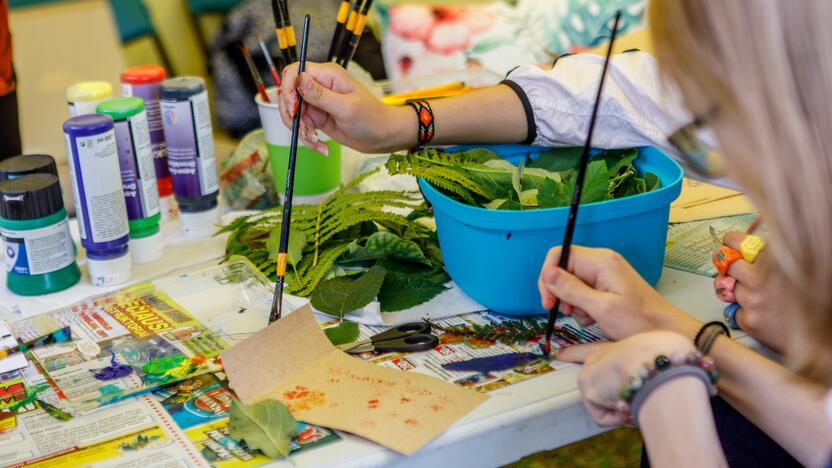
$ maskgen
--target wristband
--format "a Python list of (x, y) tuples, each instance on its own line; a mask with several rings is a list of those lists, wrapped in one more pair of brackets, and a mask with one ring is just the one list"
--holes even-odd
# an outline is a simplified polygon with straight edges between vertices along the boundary
[(740, 304), (736, 303), (732, 303), (725, 308), (723, 314), (724, 314), (724, 318), (730, 328), (734, 330), (740, 330), (740, 326), (738, 324), (736, 320), (736, 314), (741, 308)]
[(627, 419), (630, 424), (637, 425), (637, 420), (639, 409), (653, 390), (668, 381), (683, 376), (692, 375), (701, 379), (708, 389), (710, 395), (715, 396), (717, 391), (716, 386), (719, 376), (713, 359), (702, 355), (702, 353), (694, 351), (686, 355), (682, 353), (674, 354), (670, 358), (664, 355), (657, 356), (654, 361), (643, 365), (635, 376), (622, 386), (619, 392), (619, 409), (627, 413)]
[(699, 330), (694, 339), (694, 344), (701, 354), (707, 354), (719, 335), (723, 335), (730, 338), (730, 330), (725, 324), (719, 321), (714, 321), (704, 324)]
[(428, 145), (434, 136), (435, 129), (434, 114), (427, 100), (417, 100), (406, 103), (415, 109), (418, 119), (418, 147), (423, 147)]

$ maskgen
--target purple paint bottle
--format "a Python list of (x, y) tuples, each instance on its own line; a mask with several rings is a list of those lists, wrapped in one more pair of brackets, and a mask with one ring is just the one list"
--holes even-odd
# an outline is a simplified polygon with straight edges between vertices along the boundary
[(97, 286), (106, 286), (124, 283), (130, 279), (132, 264), (128, 246), (129, 238), (129, 227), (120, 172), (113, 119), (105, 115), (83, 115), (69, 119), (63, 125), (81, 243), (86, 251), (91, 282)]
[(174, 192), (180, 211), (180, 226), (183, 236), (193, 238), (208, 238), (216, 232), (219, 219), (219, 209), (217, 203), (219, 189), (208, 98), (203, 79), (196, 77), (179, 77), (163, 81), (160, 90), (160, 104), (165, 138), (168, 151), (168, 166), (173, 180)]
[(120, 76), (122, 95), (126, 97), (138, 97), (143, 99), (147, 116), (160, 202), (161, 221), (165, 221), (176, 216), (176, 206), (173, 196), (173, 185), (167, 162), (167, 151), (160, 109), (160, 86), (166, 77), (165, 69), (158, 65), (141, 65), (128, 68), (122, 72)]

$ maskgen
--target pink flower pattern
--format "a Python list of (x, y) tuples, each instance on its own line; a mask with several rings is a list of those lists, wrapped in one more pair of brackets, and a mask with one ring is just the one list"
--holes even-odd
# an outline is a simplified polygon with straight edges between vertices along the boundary
[(468, 49), (472, 42), (473, 37), (489, 30), (497, 19), (494, 13), (481, 7), (447, 7), (416, 5), (399, 6), (390, 9), (390, 27), (393, 33), (405, 39), (423, 43), (429, 51), (440, 54), (448, 55)]

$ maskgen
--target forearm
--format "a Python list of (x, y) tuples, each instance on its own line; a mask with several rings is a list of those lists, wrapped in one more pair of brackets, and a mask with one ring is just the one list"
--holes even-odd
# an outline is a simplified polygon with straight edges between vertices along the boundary
[(639, 410), (638, 419), (640, 427), (651, 464), (660, 467), (671, 466), (676, 468), (688, 466), (694, 467), (705, 466), (727, 466), (714, 424), (707, 391), (701, 380), (694, 376), (683, 376), (665, 383), (652, 392)]
[(827, 389), (797, 376), (780, 365), (729, 339), (723, 337), (716, 340), (709, 354), (716, 360), (720, 372), (719, 393), (745, 416), (765, 432), (800, 462), (808, 466), (824, 466), (832, 452), (832, 430), (827, 420), (824, 402), (824, 395)]
[[(438, 145), (520, 143), (526, 139), (528, 132), (526, 116), (522, 103), (515, 92), (507, 86), (500, 85), (457, 96), (429, 101), (434, 114), (435, 134), (431, 143)], [(418, 121), (416, 112), (409, 105), (390, 109), (390, 132), (387, 139), (386, 150), (393, 151), (410, 148), (417, 146)]]

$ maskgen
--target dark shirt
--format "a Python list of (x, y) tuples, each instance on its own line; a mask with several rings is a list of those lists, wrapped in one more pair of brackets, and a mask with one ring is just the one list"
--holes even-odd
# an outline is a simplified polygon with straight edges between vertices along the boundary
[(12, 46), (8, 18), (8, 4), (7, 0), (0, 0), (0, 96), (4, 96), (15, 90), (15, 83), (12, 68)]

